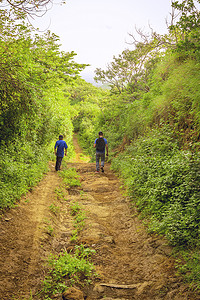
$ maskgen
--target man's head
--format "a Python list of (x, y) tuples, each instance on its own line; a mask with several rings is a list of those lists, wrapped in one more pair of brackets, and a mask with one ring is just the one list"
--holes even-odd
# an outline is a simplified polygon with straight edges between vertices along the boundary
[(99, 133), (99, 137), (102, 137), (103, 136), (103, 132), (100, 131)]
[(63, 140), (63, 135), (59, 135), (59, 140)]

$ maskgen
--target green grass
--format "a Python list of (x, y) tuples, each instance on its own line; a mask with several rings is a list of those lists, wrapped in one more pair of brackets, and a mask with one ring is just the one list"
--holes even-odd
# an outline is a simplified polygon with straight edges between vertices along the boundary
[(180, 249), (175, 255), (176, 261), (177, 271), (178, 269), (178, 274), (180, 274), (184, 277), (186, 281), (190, 286), (193, 290), (199, 290), (200, 288), (200, 250), (188, 251), (190, 250), (184, 250), (180, 251)]
[(59, 214), (60, 210), (60, 207), (56, 206), (53, 202), (49, 207), (50, 211), (56, 215)]
[(69, 240), (73, 241), (76, 241), (81, 230), (83, 230), (83, 229), (85, 225), (86, 214), (85, 212), (78, 202), (74, 202), (70, 203), (70, 212), (73, 217), (73, 222), (74, 230), (72, 232), (71, 239)]
[(32, 187), (36, 185), (42, 177), (44, 173), (48, 171), (48, 163), (49, 157), (46, 149), (39, 149), (40, 156), (33, 148), (31, 153), (30, 146), (27, 142), (26, 149), (24, 145), (24, 152), (14, 153), (8, 149), (3, 151), (0, 149), (1, 162), (0, 163), (0, 209), (3, 209), (7, 207), (12, 207), (21, 197), (24, 194)]
[(80, 179), (79, 181), (80, 176), (77, 173), (75, 168), (64, 169), (63, 167), (63, 170), (59, 172), (59, 176), (61, 176), (64, 184), (66, 188), (75, 187), (81, 186)]

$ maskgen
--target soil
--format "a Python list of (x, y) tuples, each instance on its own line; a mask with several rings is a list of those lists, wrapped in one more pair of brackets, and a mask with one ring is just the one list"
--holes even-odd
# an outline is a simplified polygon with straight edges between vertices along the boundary
[[(81, 150), (75, 137), (74, 142), (76, 153), (75, 159), (67, 164), (68, 167), (75, 167), (81, 178), (81, 188), (74, 188), (61, 194), (62, 180), (54, 169), (54, 162), (49, 163), (49, 171), (35, 188), (24, 196), (15, 208), (9, 210), (1, 216), (0, 225), (0, 300), (18, 299), (43, 299), (37, 294), (41, 287), (41, 282), (44, 278), (46, 270), (45, 262), (50, 253), (56, 253), (74, 246), (70, 239), (73, 228), (72, 221), (69, 211), (69, 201), (78, 201), (87, 214), (86, 224), (76, 243), (85, 245), (96, 250), (96, 254), (92, 258), (99, 277), (89, 286), (82, 289), (85, 299), (89, 300), (102, 299), (119, 299), (123, 300), (134, 299), (141, 300), (145, 299), (186, 300), (195, 300), (200, 299), (200, 293), (191, 291), (181, 278), (177, 275), (173, 258), (171, 254), (172, 249), (162, 237), (148, 234), (134, 207), (132, 207), (127, 196), (123, 192), (120, 181), (110, 169), (110, 165), (106, 163), (104, 173), (95, 174), (95, 164), (82, 159)], [(54, 299), (62, 299), (61, 295), (55, 295)]]

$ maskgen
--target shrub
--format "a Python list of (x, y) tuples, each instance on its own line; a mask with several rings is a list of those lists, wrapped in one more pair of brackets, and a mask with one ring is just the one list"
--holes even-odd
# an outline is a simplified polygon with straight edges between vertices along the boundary
[(149, 227), (152, 231), (156, 231), (166, 235), (172, 245), (179, 245), (195, 246), (199, 245), (200, 216), (198, 212), (200, 207), (200, 194), (199, 190), (200, 174), (200, 159), (198, 155), (193, 154), (189, 151), (179, 150), (178, 143), (173, 137), (173, 133), (169, 126), (165, 126), (161, 129), (155, 129), (150, 132), (145, 137), (141, 137), (127, 148), (125, 152), (119, 155), (113, 160), (112, 167), (115, 170), (119, 170), (124, 180), (129, 192), (130, 196), (135, 202), (139, 210), (143, 216), (149, 217)]

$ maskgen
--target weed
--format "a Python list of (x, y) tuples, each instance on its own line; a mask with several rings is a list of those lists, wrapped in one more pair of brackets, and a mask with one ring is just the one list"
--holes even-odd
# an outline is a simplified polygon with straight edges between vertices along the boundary
[(71, 241), (75, 241), (77, 238), (80, 231), (84, 228), (85, 224), (86, 215), (85, 213), (78, 202), (72, 202), (70, 205), (70, 212), (74, 219), (73, 223), (74, 229), (72, 232)]
[[(83, 228), (85, 224), (84, 219), (85, 221), (86, 217), (85, 213), (78, 202), (71, 202), (70, 205), (70, 213), (74, 218), (73, 224), (74, 228), (74, 229), (72, 232), (71, 239), (69, 240), (73, 241), (76, 241), (79, 233)], [(80, 177), (77, 173), (75, 168), (67, 168), (69, 169), (65, 169), (59, 173), (62, 178), (66, 188), (69, 188), (75, 186), (81, 186), (79, 178)], [(79, 193), (83, 195), (85, 193), (82, 191)]]
[(80, 209), (78, 205), (78, 209), (76, 205), (76, 211), (72, 211), (72, 213), (70, 213), (74, 216), (73, 227), (74, 225), (74, 230), (72, 232), (71, 241), (75, 241), (76, 240), (78, 235), (81, 230), (83, 230), (83, 229), (85, 225), (85, 221), (86, 217), (85, 212)]
[(62, 200), (67, 201), (66, 197), (66, 193), (67, 193), (66, 189), (61, 186), (61, 187), (55, 189), (55, 193), (57, 197), (58, 200)]
[(55, 235), (54, 234), (54, 230), (52, 226), (50, 225), (49, 224), (46, 228), (47, 233), (51, 236)]
[(82, 245), (75, 247), (74, 254), (65, 252), (61, 253), (58, 255), (50, 255), (48, 260), (48, 264), (49, 270), (47, 275), (42, 283), (43, 287), (41, 293), (46, 300), (50, 296), (57, 293), (61, 293), (68, 287), (66, 286), (71, 286), (75, 284), (80, 284), (84, 285), (90, 283), (95, 274), (93, 264), (89, 260), (92, 254), (95, 254), (95, 250), (89, 249), (91, 248), (86, 248)]
[(81, 190), (80, 193), (81, 196), (84, 196), (85, 192)]
[(50, 222), (50, 220), (49, 219), (45, 217), (44, 219), (43, 217), (43, 221), (45, 224), (49, 224)]
[(50, 211), (54, 213), (55, 215), (59, 213), (60, 211), (60, 207), (56, 206), (54, 205), (56, 204), (51, 204), (49, 207)]
[(75, 252), (76, 256), (81, 258), (85, 258), (89, 259), (89, 258), (91, 255), (96, 253), (96, 251), (94, 249), (86, 248), (85, 247), (82, 243), (81, 245), (77, 245), (73, 248), (75, 248)]
[(80, 204), (77, 202), (72, 202), (71, 204), (70, 202), (70, 206), (71, 214), (72, 216), (76, 215), (81, 209)]
[(77, 186), (81, 186), (81, 184), (79, 178), (80, 177), (77, 173), (75, 168), (70, 168), (66, 170), (62, 170), (59, 174), (62, 178), (66, 188), (74, 187)]
[(196, 250), (194, 251), (186, 251), (182, 250), (180, 254), (180, 252), (175, 254), (175, 256), (178, 255), (178, 258), (176, 258), (176, 266), (179, 274), (183, 275), (185, 279), (190, 285), (192, 289), (200, 289), (200, 252)]
[(61, 188), (57, 188), (56, 187), (55, 192), (57, 196), (57, 197), (62, 199), (64, 197), (64, 193), (62, 189)]
[(77, 240), (79, 232), (81, 232), (77, 229), (74, 229), (72, 232), (70, 239), (71, 242), (75, 242)]

